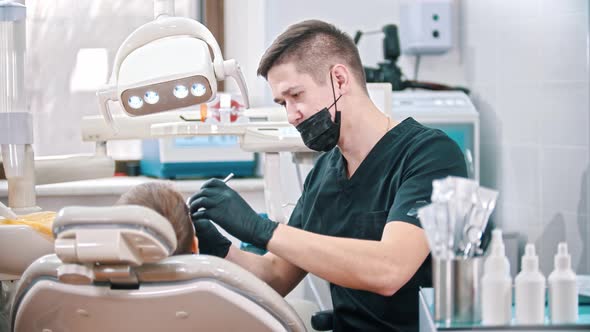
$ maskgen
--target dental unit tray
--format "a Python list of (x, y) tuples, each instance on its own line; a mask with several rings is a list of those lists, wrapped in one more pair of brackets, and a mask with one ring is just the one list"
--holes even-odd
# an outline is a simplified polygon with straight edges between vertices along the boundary
[(238, 136), (241, 148), (246, 151), (257, 152), (280, 152), (284, 151), (297, 152), (312, 152), (303, 143), (300, 135), (293, 126), (286, 122), (265, 122), (238, 124), (211, 124), (179, 122), (171, 122), (151, 125), (151, 137), (207, 136), (222, 135), (229, 135)]
[(312, 152), (304, 144), (299, 134), (293, 126), (286, 121), (286, 117), (283, 109), (278, 107), (262, 107), (245, 110), (249, 121), (245, 123), (210, 124), (197, 121), (180, 121), (181, 117), (194, 114), (190, 111), (180, 111), (168, 112), (133, 118), (121, 115), (113, 116), (119, 130), (116, 134), (112, 131), (101, 116), (85, 116), (82, 120), (82, 134), (83, 142), (140, 139), (157, 139), (202, 136), (237, 136), (241, 149), (250, 152)]
[(305, 332), (305, 326), (293, 308), (269, 286), (249, 272), (227, 260), (205, 255), (180, 255), (168, 257), (176, 246), (175, 234), (168, 220), (148, 208), (130, 205), (101, 207), (68, 207), (61, 210), (54, 224), (55, 254), (41, 257), (29, 266), (22, 276), (16, 291), (10, 319), (14, 332), (38, 330), (95, 332), (102, 331), (193, 331), (197, 329), (207, 331), (284, 331)]

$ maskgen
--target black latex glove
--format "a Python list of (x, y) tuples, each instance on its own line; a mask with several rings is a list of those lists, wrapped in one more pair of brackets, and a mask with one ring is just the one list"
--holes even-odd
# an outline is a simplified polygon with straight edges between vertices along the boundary
[[(279, 223), (261, 217), (251, 208), (239, 194), (225, 184), (222, 180), (216, 179), (211, 179), (204, 183), (200, 191), (191, 197), (189, 201), (190, 211), (193, 220), (205, 219), (209, 219), (218, 224), (228, 232), (244, 242), (250, 243), (260, 248), (266, 249), (268, 242)], [(199, 211), (200, 208), (204, 208), (204, 210)]]
[(222, 258), (226, 257), (232, 244), (231, 241), (221, 234), (210, 220), (204, 219), (194, 219), (193, 223), (194, 225), (198, 240), (199, 254), (203, 254), (216, 256)]

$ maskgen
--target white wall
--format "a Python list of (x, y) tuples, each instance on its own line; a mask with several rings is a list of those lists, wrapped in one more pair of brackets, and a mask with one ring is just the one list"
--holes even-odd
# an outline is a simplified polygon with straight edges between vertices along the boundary
[[(589, 9), (587, 0), (518, 0), (455, 0), (455, 47), (447, 55), (422, 58), (419, 79), (469, 86), (472, 91), (472, 97), (480, 113), (482, 134), (481, 181), (483, 185), (501, 189), (501, 196), (495, 219), (505, 230), (520, 232), (540, 248), (541, 266), (546, 272), (550, 269), (558, 241), (567, 240), (573, 255), (573, 265), (579, 272), (590, 273), (590, 228), (589, 223), (590, 187), (589, 154), (590, 141), (589, 90)], [(254, 80), (259, 58), (251, 55), (262, 52), (258, 47), (263, 44), (265, 48), (289, 25), (304, 19), (318, 18), (333, 23), (351, 35), (357, 30), (377, 30), (387, 23), (399, 23), (399, 0), (346, 1), (330, 0), (258, 0), (254, 1), (226, 0), (227, 16), (249, 13), (240, 18), (248, 25), (228, 25), (228, 41), (237, 43), (225, 46), (242, 64), (250, 80)], [(361, 57), (366, 65), (375, 65), (382, 57), (381, 36), (363, 36), (359, 46)], [(258, 84), (251, 84), (257, 96), (266, 96), (258, 103), (271, 104), (268, 87)], [(412, 75), (414, 59), (403, 55), (398, 62), (407, 76)], [(243, 58), (240, 48), (249, 55)], [(251, 6), (265, 9), (253, 11)]]
[[(267, 46), (263, 37), (266, 33), (265, 17), (267, 12), (266, 5), (266, 0), (251, 0), (247, 1), (239, 0), (225, 0), (225, 44), (224, 57), (227, 59), (235, 58), (240, 63), (246, 82), (249, 92), (249, 96), (251, 105), (256, 106), (263, 105), (268, 103), (268, 98), (265, 94), (266, 84), (264, 79), (257, 77), (256, 72), (258, 62)], [(229, 79), (225, 89), (231, 91), (240, 93), (233, 79)]]
[(590, 227), (588, 221), (590, 180), (589, 175), (589, 64), (588, 60), (589, 10), (587, 0), (551, 1), (461, 1), (461, 6), (464, 71), (481, 115), (482, 135), (482, 183), (500, 188), (501, 197), (497, 219), (504, 229), (518, 231), (524, 234), (540, 248), (541, 266), (546, 273), (553, 267), (553, 255), (559, 241), (567, 240), (573, 255), (572, 262), (579, 272), (590, 273)]
[[(373, 0), (364, 2), (362, 6), (356, 1), (325, 0), (321, 1), (305, 0), (296, 1), (282, 0), (225, 0), (226, 14), (226, 57), (235, 58), (241, 63), (246, 75), (251, 93), (257, 96), (252, 103), (256, 106), (273, 104), (268, 86), (262, 78), (256, 78), (256, 72), (260, 57), (275, 38), (291, 24), (307, 19), (320, 19), (333, 23), (353, 37), (357, 30), (366, 31), (379, 30), (386, 24), (399, 22), (399, 0)], [(447, 54), (436, 58), (423, 58), (421, 62), (420, 77), (427, 77), (432, 80), (443, 80), (450, 84), (465, 84), (465, 79), (461, 67), (461, 62), (459, 50), (455, 49)], [(364, 35), (359, 42), (359, 49), (364, 65), (375, 66), (383, 60), (382, 43), (384, 34)], [(414, 58), (402, 57), (398, 63), (407, 75), (413, 75)], [(453, 34), (458, 38), (458, 29), (456, 25)], [(444, 62), (446, 66), (439, 66), (440, 61)], [(236, 89), (231, 83), (229, 89)], [(359, 14), (360, 9), (363, 13)]]

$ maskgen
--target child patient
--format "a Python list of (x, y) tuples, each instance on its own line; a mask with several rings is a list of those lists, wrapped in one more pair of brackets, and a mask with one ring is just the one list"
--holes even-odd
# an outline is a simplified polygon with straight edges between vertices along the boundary
[(140, 205), (151, 209), (168, 219), (176, 233), (177, 247), (173, 255), (179, 255), (197, 253), (198, 249), (198, 244), (193, 224), (190, 217), (188, 208), (181, 194), (170, 183), (154, 182), (150, 182), (137, 185), (121, 196), (115, 205)]

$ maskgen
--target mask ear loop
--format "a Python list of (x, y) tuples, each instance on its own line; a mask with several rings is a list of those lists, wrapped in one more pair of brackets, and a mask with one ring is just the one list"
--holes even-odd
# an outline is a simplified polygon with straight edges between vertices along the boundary
[(337, 98), (336, 98), (334, 86), (333, 79), (331, 71), (330, 70), (330, 75), (331, 85), (333, 93), (334, 102), (328, 109), (334, 106), (335, 110), (335, 119), (334, 123), (337, 124), (341, 123), (340, 122), (340, 113), (337, 109), (337, 101), (343, 96), (341, 95)]

